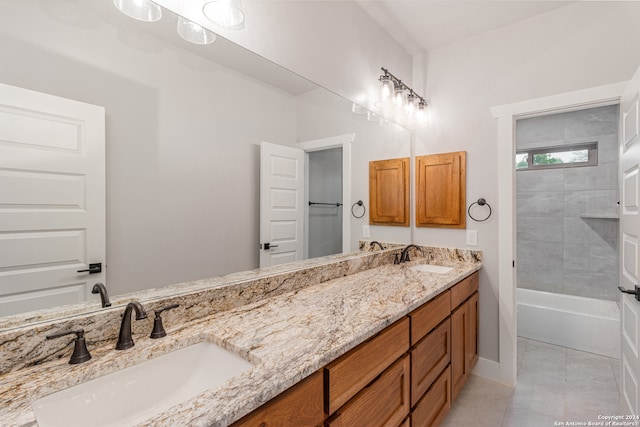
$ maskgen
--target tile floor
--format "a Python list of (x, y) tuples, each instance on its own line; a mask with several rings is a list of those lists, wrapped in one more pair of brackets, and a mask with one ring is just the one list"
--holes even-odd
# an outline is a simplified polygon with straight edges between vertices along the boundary
[(442, 425), (444, 427), (474, 426), (483, 427), (541, 427), (554, 426), (554, 422), (576, 421), (582, 422), (597, 421), (597, 416), (621, 414), (625, 412), (621, 408), (618, 389), (619, 375), (618, 360), (522, 338), (518, 338), (518, 375), (515, 389), (472, 375)]

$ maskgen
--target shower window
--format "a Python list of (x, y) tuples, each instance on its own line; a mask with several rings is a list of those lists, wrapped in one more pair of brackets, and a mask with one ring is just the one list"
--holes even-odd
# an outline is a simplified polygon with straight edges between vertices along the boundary
[(549, 147), (537, 148), (517, 151), (515, 158), (516, 170), (525, 170), (555, 168), (566, 167), (593, 166), (597, 165), (597, 142), (579, 144)]

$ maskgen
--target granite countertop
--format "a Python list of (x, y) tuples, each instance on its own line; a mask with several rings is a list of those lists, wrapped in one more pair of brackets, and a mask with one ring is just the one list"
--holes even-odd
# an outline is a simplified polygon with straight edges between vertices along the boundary
[(3, 377), (3, 408), (0, 413), (0, 424), (4, 426), (37, 426), (30, 402), (51, 393), (198, 342), (211, 341), (249, 360), (255, 366), (217, 388), (207, 391), (140, 424), (158, 426), (184, 425), (199, 426), (225, 426), (242, 417), (429, 300), (481, 267), (480, 261), (463, 261), (452, 258), (429, 262), (455, 268), (446, 274), (427, 273), (410, 270), (410, 266), (428, 262), (424, 257), (399, 265), (389, 264), (265, 299), (173, 328), (167, 327), (168, 336), (159, 340), (135, 336), (136, 346), (123, 352), (103, 347), (92, 350), (93, 359), (80, 365), (69, 365), (61, 359), (10, 373)]

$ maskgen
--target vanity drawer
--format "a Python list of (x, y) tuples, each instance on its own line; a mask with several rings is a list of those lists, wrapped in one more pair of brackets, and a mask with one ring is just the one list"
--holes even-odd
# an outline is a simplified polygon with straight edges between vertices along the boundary
[(265, 427), (288, 426), (293, 427), (321, 425), (325, 417), (323, 409), (323, 376), (320, 370), (313, 374), (233, 424), (232, 427)]
[(405, 356), (390, 367), (377, 379), (359, 393), (343, 407), (325, 424), (329, 427), (395, 427), (401, 424), (410, 411), (409, 399), (410, 391), (409, 379), (410, 375), (410, 366), (409, 355)]
[(328, 365), (324, 369), (325, 383), (325, 409), (328, 414), (332, 414), (368, 384), (409, 349), (409, 318), (404, 317), (372, 338), (358, 346)]
[(475, 271), (474, 273), (461, 281), (455, 285), (451, 289), (451, 303), (450, 307), (452, 311), (478, 290), (478, 285), (479, 281), (478, 279), (479, 273)]
[(428, 334), (434, 328), (450, 315), (450, 291), (448, 290), (429, 301), (409, 314), (411, 321), (411, 345), (415, 344)]
[(439, 425), (447, 414), (451, 407), (451, 374), (450, 367), (448, 367), (437, 379), (428, 391), (413, 410), (411, 418), (411, 427), (430, 427)]
[(449, 364), (450, 360), (451, 342), (451, 324), (448, 318), (414, 347), (411, 351), (411, 403), (413, 407), (429, 388), (435, 380)]

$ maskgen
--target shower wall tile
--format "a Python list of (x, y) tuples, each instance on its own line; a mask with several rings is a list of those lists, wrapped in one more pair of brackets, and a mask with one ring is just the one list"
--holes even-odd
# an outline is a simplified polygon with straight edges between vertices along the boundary
[(559, 243), (526, 241), (522, 244), (517, 246), (517, 259), (521, 262), (543, 266), (562, 267), (563, 259), (563, 245)]
[(617, 301), (618, 297), (617, 290), (617, 279), (610, 274), (604, 273), (596, 273), (588, 271), (565, 269), (564, 272), (563, 289), (563, 293), (580, 296)]
[(539, 217), (521, 216), (517, 218), (517, 239), (523, 242), (528, 241), (536, 241), (562, 243), (563, 237), (564, 221), (557, 217)]
[(517, 121), (516, 132), (516, 143), (517, 149), (541, 146), (547, 146), (548, 141), (557, 141), (561, 143), (564, 137), (564, 118), (559, 115), (553, 115), (551, 116), (544, 116), (521, 120)]
[(517, 216), (544, 216), (548, 217), (553, 216), (560, 218), (563, 216), (564, 212), (563, 208), (564, 202), (564, 193), (561, 191), (548, 191), (544, 192), (522, 193), (516, 193), (517, 207)]
[(617, 187), (617, 163), (604, 163), (597, 166), (566, 168), (564, 170), (564, 181), (563, 183), (565, 191), (576, 190), (583, 190), (587, 188), (591, 190), (615, 190)]
[(619, 221), (615, 219), (586, 218), (582, 221), (594, 232), (589, 234), (589, 242), (592, 244), (598, 244), (604, 242), (615, 242), (615, 246), (618, 247), (618, 239)]
[(549, 169), (545, 170), (538, 170), (520, 171), (518, 174), (518, 178), (516, 184), (516, 193), (530, 192), (553, 191), (557, 191), (563, 187), (564, 179), (563, 169)]
[(618, 106), (608, 106), (593, 109), (576, 111), (563, 114), (565, 121), (564, 138), (568, 139), (580, 137), (595, 136), (616, 133), (618, 129)]
[(569, 269), (580, 269), (587, 270), (589, 267), (589, 245), (585, 243), (565, 243), (563, 246), (563, 267)]
[(616, 272), (616, 276), (619, 269), (618, 260), (617, 241), (603, 241), (600, 243), (592, 243), (589, 248), (589, 270), (593, 272)]
[(577, 217), (564, 217), (564, 232), (563, 237), (564, 243), (583, 243), (588, 244), (590, 240), (591, 229), (588, 223), (583, 218)]
[(611, 219), (580, 217), (589, 214), (616, 214), (618, 195), (618, 106), (610, 106), (587, 110), (521, 120), (516, 123), (517, 149), (557, 146), (591, 142), (598, 142), (598, 166), (550, 169), (535, 171), (518, 171), (516, 175), (518, 287), (617, 301), (618, 267), (618, 221)]
[(517, 278), (518, 286), (523, 288), (532, 289), (550, 292), (558, 292), (563, 283), (563, 271), (562, 267), (552, 267), (529, 264), (523, 261), (522, 263), (518, 257), (517, 272)]
[(564, 217), (578, 216), (593, 213), (617, 213), (617, 190), (586, 190), (584, 191), (573, 191), (564, 193)]

